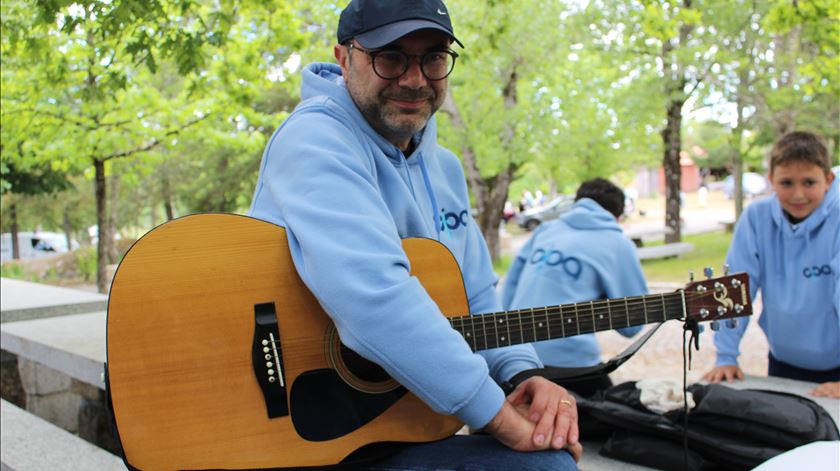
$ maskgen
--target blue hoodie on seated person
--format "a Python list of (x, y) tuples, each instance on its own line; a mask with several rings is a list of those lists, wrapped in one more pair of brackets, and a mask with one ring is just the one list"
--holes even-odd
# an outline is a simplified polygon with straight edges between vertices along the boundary
[(274, 134), (265, 148), (250, 215), (285, 227), (292, 258), (299, 275), (332, 320), (344, 345), (382, 368), (435, 411), (454, 416), (473, 428), (483, 428), (488, 435), (457, 436), (431, 443), (405, 446), (395, 456), (374, 463), (375, 469), (575, 469), (575, 463), (567, 449), (578, 459), (581, 453), (574, 397), (561, 387), (543, 378), (527, 378), (506, 398), (501, 385), (523, 371), (543, 366), (529, 344), (474, 353), (412, 272), (400, 239), (418, 236), (439, 241), (449, 249), (461, 270), (471, 314), (495, 312), (501, 308), (495, 288), (497, 281), (486, 244), (470, 212), (470, 202), (461, 163), (453, 153), (437, 144), (435, 113), (443, 103), (457, 54), (449, 11), (442, 1), (353, 0), (341, 13), (334, 52), (337, 64), (316, 63), (303, 68), (301, 102)]

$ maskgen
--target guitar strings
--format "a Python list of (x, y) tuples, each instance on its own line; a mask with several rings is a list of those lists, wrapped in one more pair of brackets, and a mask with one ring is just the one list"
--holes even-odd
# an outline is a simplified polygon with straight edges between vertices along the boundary
[[(658, 316), (663, 316), (662, 321), (681, 318), (676, 317), (668, 318), (667, 311), (683, 311), (683, 298), (686, 302), (716, 295), (714, 291), (710, 290), (704, 292), (685, 291), (613, 299), (496, 313), (472, 316), (450, 317), (451, 325), (462, 333), (475, 349), (483, 344), (488, 349), (490, 345), (501, 346), (527, 342), (528, 334), (536, 340), (566, 337), (574, 335), (659, 322)], [(466, 328), (471, 327), (470, 338), (466, 337)], [(461, 321), (460, 330), (456, 325), (457, 320)], [(556, 335), (550, 335), (552, 327)], [(511, 332), (510, 323), (515, 324)], [(705, 307), (712, 307), (717, 304), (711, 304)], [(547, 338), (540, 338), (539, 333)], [(567, 328), (572, 330), (567, 333)]]

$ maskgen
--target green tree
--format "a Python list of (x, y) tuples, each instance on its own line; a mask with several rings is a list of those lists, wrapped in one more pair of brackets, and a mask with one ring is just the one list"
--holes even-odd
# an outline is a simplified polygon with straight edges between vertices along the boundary
[[(7, 158), (0, 161), (0, 174), (2, 178), (0, 182), (1, 193), (12, 200), (3, 202), (8, 204), (8, 213), (4, 215), (8, 221), (11, 235), (12, 251), (12, 258), (17, 260), (20, 256), (20, 251), (18, 237), (19, 228), (18, 221), (18, 206), (16, 197), (25, 195), (29, 196), (51, 194), (68, 189), (72, 186), (66, 174), (52, 170), (49, 166), (43, 164), (27, 168), (21, 168), (20, 164)], [(70, 247), (70, 239), (68, 235), (68, 247)], [(2, 155), (8, 155), (5, 151)]]

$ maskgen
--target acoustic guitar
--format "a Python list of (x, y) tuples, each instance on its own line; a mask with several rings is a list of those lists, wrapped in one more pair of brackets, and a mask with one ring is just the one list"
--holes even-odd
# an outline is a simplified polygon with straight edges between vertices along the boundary
[[(245, 469), (335, 464), (362, 446), (382, 441), (423, 442), (449, 437), (463, 425), (454, 417), (437, 414), (378, 367), (342, 345), (332, 322), (298, 276), (288, 248), (284, 229), (268, 222), (233, 214), (202, 214), (180, 218), (157, 227), (134, 244), (117, 269), (110, 294), (107, 319), (107, 380), (118, 435), (128, 464), (139, 469)], [(696, 282), (677, 292), (470, 316), (460, 269), (450, 252), (440, 243), (426, 239), (406, 239), (403, 245), (411, 264), (411, 275), (416, 276), (467, 344), (474, 351), (669, 320), (716, 320), (751, 314), (748, 279), (744, 273)]]

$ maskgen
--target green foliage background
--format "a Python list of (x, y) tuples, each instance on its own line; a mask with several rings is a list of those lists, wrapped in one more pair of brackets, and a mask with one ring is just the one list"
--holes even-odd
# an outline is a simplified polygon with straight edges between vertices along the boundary
[[(273, 132), (299, 101), (300, 67), (312, 61), (331, 61), (337, 18), (345, 2), (318, 0), (193, 2), (189, 0), (84, 0), (78, 1), (12, 0), (2, 2), (0, 169), (3, 232), (10, 228), (10, 207), (14, 204), (20, 229), (58, 230), (85, 241), (90, 226), (105, 221), (126, 238), (135, 237), (171, 217), (202, 211), (245, 212), (252, 195), (262, 150)], [(748, 170), (762, 171), (766, 147), (790, 126), (818, 131), (829, 141), (836, 158), (840, 136), (840, 3), (835, 0), (699, 0), (679, 2), (660, 0), (592, 0), (587, 2), (543, 0), (463, 0), (449, 3), (456, 33), (464, 45), (449, 87), (467, 129), (458, 132), (445, 114), (439, 112), (441, 142), (452, 149), (472, 148), (482, 177), (489, 180), (511, 165), (517, 170), (506, 192), (514, 202), (523, 189), (571, 193), (582, 180), (603, 175), (630, 186), (637, 167), (660, 165), (669, 70), (662, 69), (663, 48), (687, 25), (692, 33), (670, 53), (687, 78), (683, 148), (700, 147), (700, 165), (725, 168), (743, 160)], [(59, 173), (69, 185), (66, 189), (13, 187), (12, 172)], [(97, 208), (94, 190), (97, 164), (104, 170), (107, 206)]]

